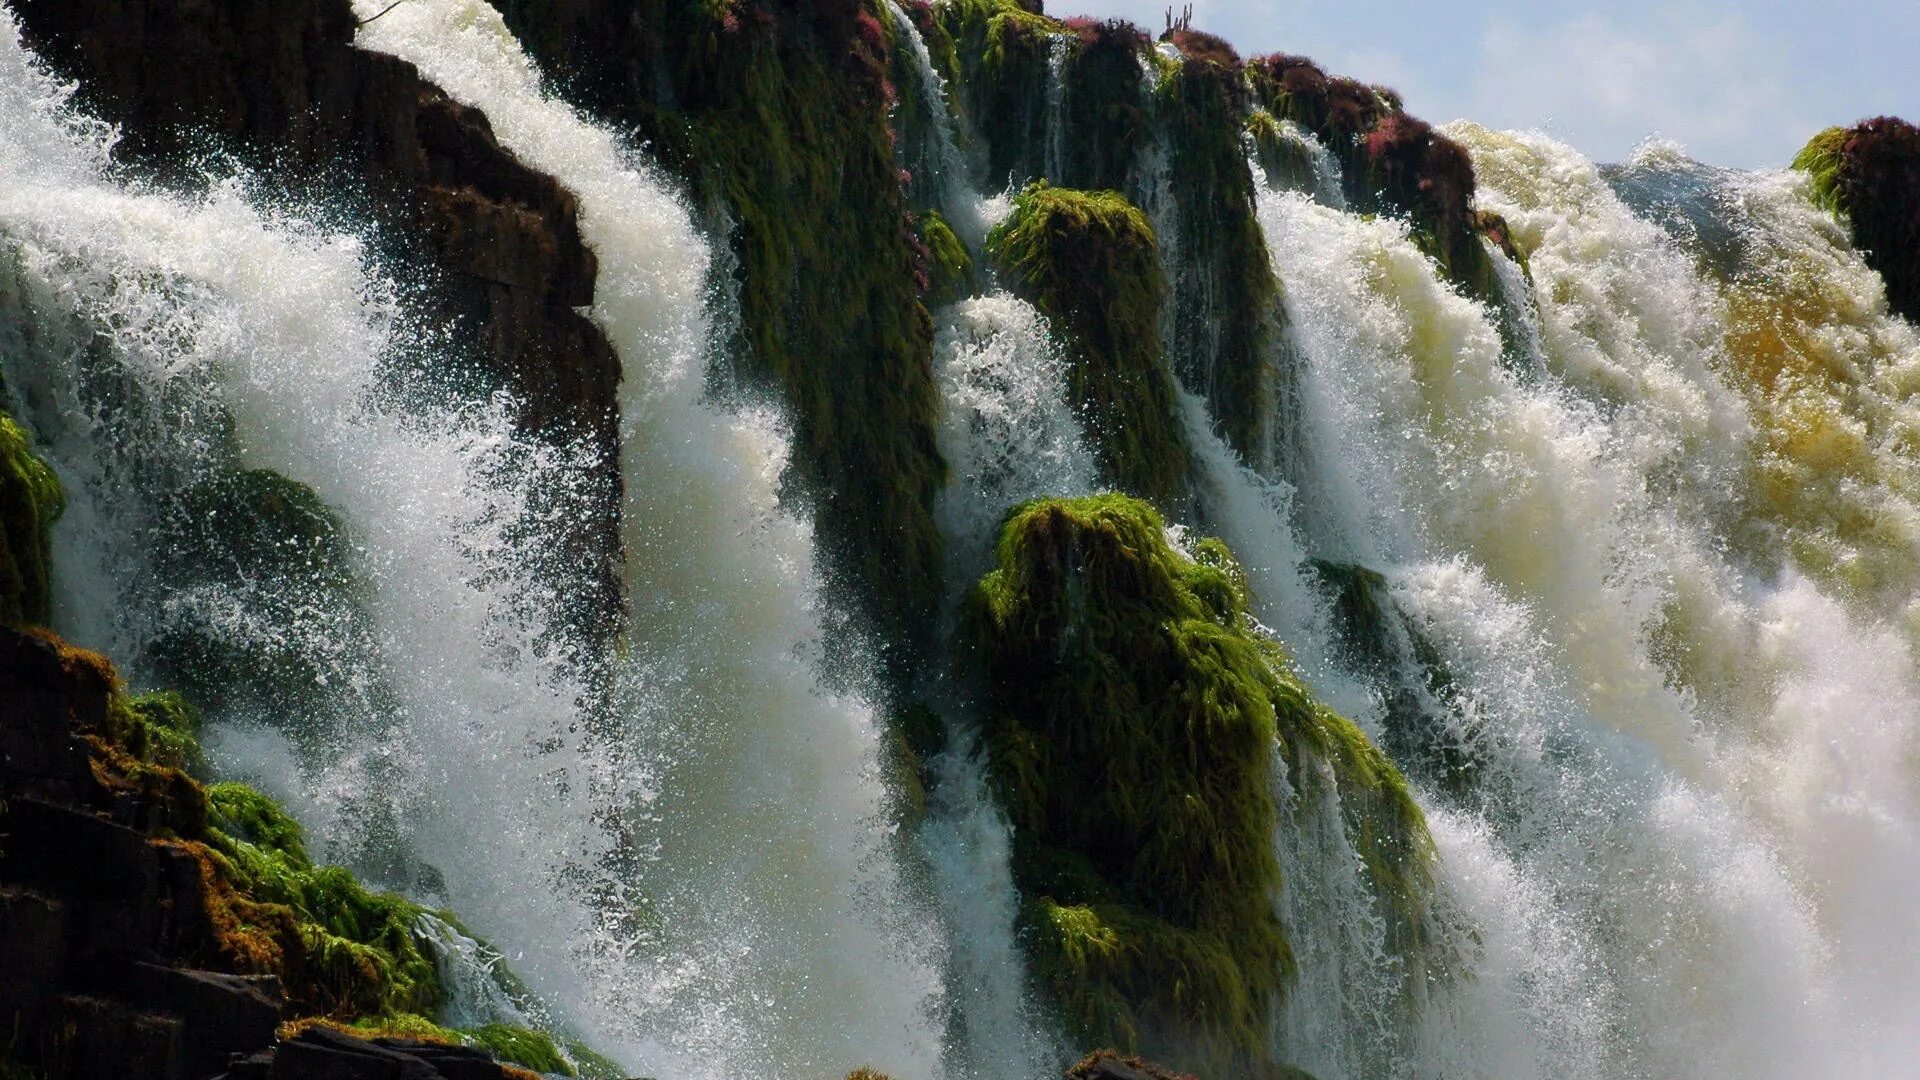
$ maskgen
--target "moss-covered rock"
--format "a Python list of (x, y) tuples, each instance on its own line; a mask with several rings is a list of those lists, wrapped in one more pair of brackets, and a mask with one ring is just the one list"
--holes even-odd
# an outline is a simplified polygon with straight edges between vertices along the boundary
[(1356, 141), (1398, 108), (1397, 100), (1376, 88), (1350, 78), (1330, 76), (1310, 59), (1286, 54), (1272, 54), (1255, 58), (1247, 64), (1248, 82), (1257, 101), (1277, 118), (1292, 120), (1319, 139), (1342, 160)]
[(1245, 74), (1237, 56), (1218, 39), (1191, 31), (1173, 31), (1167, 37), (1184, 59), (1160, 80), (1156, 97), (1159, 129), (1166, 143), (1171, 219), (1159, 217), (1165, 246), (1175, 254), (1169, 265), (1173, 298), (1170, 347), (1180, 379), (1209, 402), (1215, 425), (1246, 461), (1263, 466), (1268, 462), (1280, 378), (1278, 349), (1286, 321), (1278, 284), (1255, 209), (1255, 185), (1242, 136), (1250, 104)]
[(1139, 154), (1152, 136), (1152, 104), (1143, 91), (1142, 55), (1150, 49), (1150, 38), (1138, 27), (1126, 21), (1074, 18), (1063, 24), (1072, 36), (1063, 72), (1064, 98), (1061, 118), (1066, 130), (1054, 136), (1061, 145), (1060, 175), (1047, 178), (1057, 185), (1093, 190), (1126, 190)]
[(1248, 80), (1255, 102), (1277, 118), (1293, 121), (1320, 139), (1342, 165), (1344, 195), (1354, 211), (1402, 215), (1411, 222), (1413, 239), (1439, 266), (1444, 275), (1470, 297), (1498, 305), (1499, 285), (1483, 237), (1520, 261), (1498, 216), (1477, 213), (1472, 206), (1475, 184), (1471, 160), (1464, 148), (1405, 111), (1396, 92), (1348, 78), (1331, 77), (1309, 59), (1277, 53), (1256, 59), (1248, 64)]
[(1108, 495), (1027, 503), (1008, 516), (996, 565), (971, 595), (962, 637), (979, 679), (992, 772), (1014, 826), (1016, 879), (1028, 897), (1023, 930), (1039, 976), (1078, 1036), (1218, 1075), (1257, 1075), (1277, 1068), (1266, 1043), (1266, 1016), (1291, 973), (1291, 951), (1273, 906), (1280, 884), (1273, 848), (1277, 759), (1297, 786), (1311, 763), (1324, 762), (1337, 777), (1351, 835), (1388, 912), (1420, 905), (1430, 854), (1422, 817), (1398, 773), (1352, 724), (1318, 704), (1289, 672), (1283, 653), (1251, 621), (1243, 575), (1222, 543), (1204, 540), (1188, 555), (1170, 545), (1160, 515), (1137, 499)]
[(0, 623), (46, 623), (51, 616), (50, 529), (65, 505), (59, 481), (50, 468), (33, 453), (27, 432), (4, 412), (0, 410)]
[(1168, 507), (1187, 507), (1190, 454), (1175, 411), (1174, 390), (1162, 359), (1158, 320), (1166, 292), (1154, 231), (1144, 215), (1116, 191), (1086, 192), (1053, 187), (1041, 180), (1017, 195), (1012, 212), (988, 237), (988, 251), (1012, 288), (1047, 315), (1070, 348), (1069, 391), (1110, 484)]
[(589, 0), (565, 5), (495, 0), (519, 39), (577, 101), (631, 131), (686, 182), (716, 224), (724, 224), (737, 266), (739, 379), (779, 394), (793, 423), (790, 487), (811, 500), (833, 609), (864, 616), (893, 674), (900, 675), (925, 653), (940, 595), (940, 541), (931, 509), (946, 472), (935, 441), (938, 396), (932, 370), (932, 323), (915, 286), (913, 234), (894, 156), (888, 119), (887, 36), (878, 8), (865, 0), (758, 0), (686, 4), (673, 0)]
[(921, 290), (927, 304), (936, 307), (954, 302), (974, 293), (977, 283), (973, 259), (965, 244), (938, 211), (929, 209), (915, 214), (915, 232), (918, 243), (916, 272), (922, 277)]
[(1909, 320), (1920, 322), (1920, 127), (1894, 117), (1878, 117), (1847, 128), (1830, 128), (1813, 137), (1794, 159), (1792, 167), (1809, 173), (1814, 199), (1849, 222), (1854, 245), (1886, 282), (1889, 307)]
[(353, 547), (340, 520), (309, 487), (267, 469), (213, 471), (164, 500), (154, 565), (166, 581), (166, 620), (145, 648), (146, 668), (213, 712), (246, 713), (276, 725), (303, 747), (316, 747), (343, 718), (375, 717), (393, 713), (384, 682), (375, 675), (379, 652), (372, 624), (361, 605), (353, 563)]
[(959, 95), (985, 169), (984, 184), (990, 190), (1019, 185), (1044, 175), (1049, 67), (1057, 41), (1064, 47), (1064, 25), (1040, 12), (1038, 4), (1024, 4), (1014, 0), (945, 0), (934, 8), (944, 33), (952, 42), (958, 67)]

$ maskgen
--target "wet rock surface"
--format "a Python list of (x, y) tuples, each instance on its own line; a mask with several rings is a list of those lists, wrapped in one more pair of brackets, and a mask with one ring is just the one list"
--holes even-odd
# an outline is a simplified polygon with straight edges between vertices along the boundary
[(577, 231), (577, 200), (551, 177), (528, 167), (498, 143), (484, 115), (452, 101), (404, 60), (355, 48), (351, 0), (22, 0), (14, 8), (27, 44), (61, 75), (79, 81), (81, 106), (122, 129), (116, 159), (164, 184), (194, 187), (229, 160), (247, 166), (297, 205), (315, 203), (337, 214), (356, 204), (378, 221), (383, 254), (422, 278), (409, 283), (425, 318), (448, 326), (453, 357), (428, 357), (437, 378), (458, 371), (480, 394), (498, 388), (514, 395), (523, 431), (557, 442), (586, 439), (597, 455), (592, 503), (573, 515), (576, 564), (598, 567), (596, 596), (579, 618), (609, 633), (618, 609), (617, 357), (599, 330), (576, 309), (592, 302), (597, 263)]
[(204, 826), (205, 797), (192, 781), (132, 782), (109, 757), (115, 677), (101, 659), (42, 632), (0, 627), (0, 1019), (14, 1035), (0, 1062), (43, 1080), (98, 1080), (109, 1076), (188, 1080), (214, 1076), (346, 1080), (385, 1078), (488, 1080), (516, 1075), (481, 1050), (398, 1040), (365, 1041), (330, 1029), (312, 1028), (275, 1049), (286, 1001), (279, 978), (228, 971), (202, 867), (176, 836)]

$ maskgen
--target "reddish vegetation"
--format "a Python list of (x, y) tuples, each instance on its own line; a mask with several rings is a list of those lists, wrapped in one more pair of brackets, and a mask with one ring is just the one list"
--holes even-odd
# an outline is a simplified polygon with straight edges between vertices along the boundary
[(1855, 245), (1866, 253), (1867, 262), (1885, 278), (1891, 309), (1911, 320), (1920, 321), (1920, 127), (1898, 118), (1882, 116), (1862, 122), (1849, 131), (1841, 152), (1845, 163), (1842, 172), (1843, 200), (1852, 223)]
[(1149, 43), (1149, 36), (1137, 25), (1122, 19), (1099, 19), (1083, 16), (1067, 19), (1064, 25), (1070, 32), (1074, 33), (1083, 49), (1117, 49), (1132, 53), (1146, 48)]
[[(1397, 103), (1398, 97), (1390, 92), (1384, 95), (1355, 79), (1330, 76), (1310, 59), (1285, 54), (1271, 54), (1248, 62), (1258, 95), (1276, 115), (1286, 114), (1336, 148), (1371, 129), (1387, 112), (1381, 104), (1382, 95)], [(1290, 107), (1284, 110), (1275, 108), (1276, 99), (1284, 94)]]
[(1187, 60), (1209, 63), (1229, 68), (1238, 68), (1241, 64), (1240, 57), (1231, 44), (1217, 36), (1196, 30), (1176, 28), (1167, 32), (1164, 38), (1174, 44)]

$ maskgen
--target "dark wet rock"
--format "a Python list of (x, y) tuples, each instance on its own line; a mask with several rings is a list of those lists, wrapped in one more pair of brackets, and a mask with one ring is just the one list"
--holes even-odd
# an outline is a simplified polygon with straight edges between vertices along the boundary
[(1886, 282), (1889, 307), (1909, 320), (1920, 321), (1920, 127), (1899, 118), (1884, 116), (1860, 122), (1850, 128), (1832, 128), (1814, 137), (1795, 159), (1794, 166), (1811, 174), (1815, 199), (1848, 219), (1854, 245)]
[(438, 380), (458, 372), (475, 382), (474, 391), (509, 390), (519, 403), (522, 430), (553, 441), (587, 440), (599, 454), (590, 504), (572, 513), (575, 564), (598, 568), (596, 593), (575, 617), (607, 633), (618, 610), (617, 356), (598, 329), (575, 309), (592, 302), (596, 264), (578, 233), (576, 200), (551, 177), (530, 168), (499, 144), (483, 114), (452, 101), (406, 61), (352, 47), (355, 24), (349, 0), (23, 0), (14, 7), (27, 43), (60, 74), (79, 80), (82, 104), (121, 127), (117, 159), (166, 183), (196, 185), (209, 164), (225, 157), (253, 167), (297, 202), (364, 204), (403, 263), (422, 264), (426, 315), (451, 326), (456, 357), (422, 357)]

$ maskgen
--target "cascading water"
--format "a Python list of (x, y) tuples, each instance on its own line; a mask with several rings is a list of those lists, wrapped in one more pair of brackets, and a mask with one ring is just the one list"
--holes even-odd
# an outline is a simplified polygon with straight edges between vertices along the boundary
[[(256, 210), (232, 180), (195, 200), (126, 189), (108, 178), (109, 132), (74, 115), (63, 92), (24, 53), (9, 13), (0, 40), (8, 138), (0, 141), (0, 229), (18, 269), (9, 282), (9, 388), (46, 439), (74, 506), (56, 534), (64, 621), (140, 665), (139, 647), (184, 626), (244, 655), (300, 653), (322, 713), (240, 710), (210, 718), (209, 754), (220, 771), (256, 780), (295, 807), (328, 853), (432, 898), (456, 897), (519, 951), (515, 926), (538, 926), (562, 946), (591, 931), (593, 912), (556, 887), (570, 867), (591, 864), (605, 844), (589, 827), (590, 748), (576, 734), (582, 675), (555, 641), (561, 569), (539, 562), (551, 525), (536, 508), (564, 507), (586, 458), (516, 438), (506, 402), (448, 398), (430, 410), (393, 405), (381, 384), (401, 321), (394, 287), (369, 270), (360, 241)], [(243, 469), (267, 469), (310, 487), (345, 529), (343, 581), (213, 579), (170, 596), (155, 588), (156, 550), (178, 543), (168, 506)]]
[[(1338, 459), (1321, 458), (1300, 495), (1303, 531), (1326, 556), (1383, 570), (1395, 605), (1448, 673), (1450, 701), (1432, 736), (1469, 754), (1478, 778), (1464, 795), (1428, 794), (1444, 905), (1458, 909), (1462, 971), (1428, 1008), (1416, 1073), (1444, 1075), (1866, 1075), (1910, 1043), (1911, 1025), (1888, 1011), (1913, 988), (1862, 954), (1866, 940), (1903, 955), (1909, 936), (1869, 910), (1831, 850), (1875, 871), (1860, 887), (1883, 888), (1912, 874), (1912, 785), (1871, 764), (1910, 738), (1892, 715), (1916, 696), (1909, 649), (1887, 615), (1815, 584), (1832, 564), (1783, 557), (1781, 536), (1822, 523), (1780, 520), (1754, 491), (1769, 460), (1730, 356), (1731, 306), (1744, 288), (1777, 305), (1781, 283), (1844, 281), (1809, 321), (1850, 322), (1873, 352), (1898, 364), (1912, 331), (1872, 311), (1862, 267), (1786, 176), (1742, 178), (1756, 246), (1818, 263), (1824, 277), (1750, 259), (1724, 298), (1656, 228), (1632, 216), (1592, 167), (1558, 144), (1458, 127), (1452, 132), (1473, 150), (1489, 207), (1520, 221), (1541, 316), (1541, 381), (1503, 368), (1490, 312), (1454, 294), (1396, 224), (1346, 215), (1290, 193), (1263, 193), (1260, 211), (1301, 346), (1309, 444), (1344, 448)], [(1866, 670), (1880, 672), (1878, 704), (1841, 705)], [(1307, 1053), (1301, 1062), (1324, 1076), (1356, 1073)], [(1830, 533), (1800, 549), (1820, 553), (1846, 542)], [(1771, 544), (1726, 543), (1746, 533)]]
[(910, 895), (894, 859), (874, 714), (854, 695), (825, 690), (812, 664), (819, 638), (810, 529), (780, 509), (777, 492), (787, 448), (777, 416), (725, 412), (703, 401), (707, 334), (700, 291), (707, 255), (686, 214), (614, 138), (541, 93), (537, 75), (490, 6), (469, 0), (409, 4), (366, 26), (360, 44), (406, 57), (457, 98), (486, 110), (503, 144), (558, 178), (580, 197), (583, 234), (602, 264), (594, 313), (623, 358), (622, 443), (631, 617), (624, 636), (626, 659), (605, 726), (613, 772), (598, 785), (630, 848), (599, 907), (602, 926), (586, 980), (561, 998), (653, 1070), (688, 1076), (826, 1072), (868, 1062), (910, 1076), (929, 1076), (938, 1068), (940, 971), (926, 912)]

